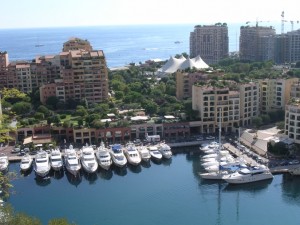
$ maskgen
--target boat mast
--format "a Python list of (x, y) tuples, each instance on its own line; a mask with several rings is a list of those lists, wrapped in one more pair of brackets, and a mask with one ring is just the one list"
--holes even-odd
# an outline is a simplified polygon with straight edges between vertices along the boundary
[(222, 112), (222, 108), (220, 106), (219, 111), (219, 147), (220, 145), (219, 150), (221, 150), (221, 121), (222, 117), (221, 116)]

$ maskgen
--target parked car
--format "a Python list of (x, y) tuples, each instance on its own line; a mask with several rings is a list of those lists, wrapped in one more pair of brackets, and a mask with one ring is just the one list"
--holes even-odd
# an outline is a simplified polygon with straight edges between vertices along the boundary
[(209, 140), (214, 140), (216, 138), (213, 136), (207, 136), (206, 139)]
[(17, 148), (13, 148), (11, 152), (14, 153), (19, 153), (20, 152), (20, 148), (16, 147)]
[(299, 160), (291, 160), (293, 161), (289, 161), (288, 164), (291, 165), (299, 164), (300, 163)]

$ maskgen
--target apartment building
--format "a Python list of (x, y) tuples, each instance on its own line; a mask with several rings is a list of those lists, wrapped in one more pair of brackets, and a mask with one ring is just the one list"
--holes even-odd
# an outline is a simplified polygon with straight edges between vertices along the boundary
[(260, 112), (264, 114), (265, 114), (271, 111), (282, 110), (286, 109), (285, 108), (286, 103), (287, 104), (290, 98), (291, 88), (292, 90), (292, 85), (298, 82), (298, 78), (290, 78), (286, 79), (271, 79), (259, 80), (260, 98)]
[(259, 83), (257, 82), (250, 82), (248, 83), (239, 85), (240, 101), (240, 125), (243, 126), (247, 126), (252, 124), (252, 119), (257, 116), (259, 115)]
[(259, 61), (268, 60), (269, 58), (273, 58), (273, 55), (270, 56), (274, 50), (273, 48), (274, 48), (272, 44), (273, 40), (268, 38), (268, 37), (273, 36), (275, 36), (276, 32), (274, 28), (273, 27), (251, 26), (241, 26), (240, 28), (240, 32), (239, 53), (240, 59), (244, 60), (255, 61)]
[(220, 88), (209, 86), (202, 86), (195, 84), (197, 85), (193, 85), (192, 92), (193, 90), (192, 99), (192, 106), (193, 110), (197, 110), (199, 113), (200, 121), (199, 128), (199, 132), (204, 133), (213, 133), (218, 132), (219, 117), (220, 108), (222, 113), (221, 118), (221, 124), (223, 132), (232, 132), (234, 127), (238, 127), (240, 123), (240, 95), (238, 91), (230, 91), (229, 88)]
[(76, 50), (80, 50), (91, 51), (93, 50), (91, 45), (89, 41), (88, 40), (84, 40), (79, 38), (70, 38), (68, 41), (63, 44), (63, 48), (62, 51), (65, 52)]
[(295, 100), (290, 102), (285, 108), (285, 135), (286, 135), (295, 142), (295, 143), (300, 144), (300, 99), (295, 99)]
[(176, 74), (176, 96), (178, 100), (182, 100), (184, 99), (191, 98), (192, 96), (192, 88), (193, 84), (199, 81), (203, 81), (204, 82), (208, 80), (209, 73), (202, 71), (197, 72), (189, 73), (182, 71), (177, 71)]
[(223, 23), (223, 24), (220, 23), (215, 25), (198, 25), (194, 27), (194, 31), (190, 32), (190, 57), (192, 58), (200, 55), (203, 60), (208, 64), (214, 64), (218, 62), (222, 59), (228, 57), (229, 52), (228, 29), (227, 24)]

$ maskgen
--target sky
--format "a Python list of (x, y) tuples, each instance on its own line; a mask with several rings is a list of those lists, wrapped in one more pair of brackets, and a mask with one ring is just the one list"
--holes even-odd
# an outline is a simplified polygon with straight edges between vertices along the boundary
[(39, 0), (0, 0), (0, 29), (13, 28), (55, 27), (84, 26), (119, 25), (144, 24), (206, 24), (219, 22), (234, 23), (243, 23), (249, 21), (254, 24), (258, 21), (280, 22), (282, 10), (284, 11), (286, 21), (300, 21), (300, 13), (297, 13), (300, 7), (300, 2), (297, 0), (251, 0), (246, 1), (242, 0), (137, 0)]

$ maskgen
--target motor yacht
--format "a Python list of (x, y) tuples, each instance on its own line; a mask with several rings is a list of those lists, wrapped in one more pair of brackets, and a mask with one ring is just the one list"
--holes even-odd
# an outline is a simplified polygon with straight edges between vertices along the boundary
[(81, 149), (81, 155), (80, 159), (82, 164), (83, 169), (88, 173), (92, 173), (96, 172), (98, 168), (98, 164), (96, 160), (94, 150), (92, 146), (86, 146)]
[(73, 148), (71, 144), (69, 147), (70, 148), (65, 150), (64, 158), (65, 166), (68, 172), (75, 176), (79, 175), (80, 169), (81, 169), (81, 165), (79, 159), (79, 157), (77, 153)]
[(169, 159), (172, 157), (172, 153), (171, 148), (168, 144), (164, 143), (160, 143), (157, 147), (158, 147), (158, 151), (161, 153), (164, 158)]
[(140, 164), (141, 161), (141, 157), (139, 153), (136, 148), (136, 146), (132, 143), (128, 143), (125, 147), (124, 153), (127, 159), (128, 163), (132, 164), (130, 165), (135, 165), (135, 166)]
[(20, 163), (20, 167), (21, 171), (25, 172), (29, 170), (31, 168), (33, 160), (31, 156), (28, 154), (24, 155), (21, 159)]
[(58, 171), (62, 169), (63, 165), (62, 155), (59, 149), (53, 149), (50, 154), (50, 163), (51, 167), (54, 171)]
[(113, 145), (112, 145), (110, 150), (109, 151), (111, 155), (112, 159), (113, 162), (116, 166), (121, 167), (125, 166), (127, 164), (127, 160), (122, 150), (122, 146), (119, 144), (115, 144)]
[(1, 152), (0, 159), (0, 172), (5, 172), (9, 169), (8, 168), (9, 163), (8, 156), (2, 153)]
[(223, 179), (227, 182), (231, 184), (240, 184), (253, 182), (270, 179), (274, 178), (270, 171), (266, 166), (260, 165), (261, 166), (257, 166), (245, 168), (239, 170), (231, 174), (224, 177)]
[(205, 151), (213, 149), (215, 149), (219, 148), (219, 143), (214, 141), (209, 143), (208, 143), (200, 147), (201, 152), (202, 151)]
[(150, 147), (148, 148), (152, 159), (155, 160), (160, 160), (162, 159), (162, 155), (158, 150), (157, 146), (153, 145), (152, 146), (148, 146)]
[(49, 160), (49, 156), (47, 152), (42, 150), (38, 151), (35, 157), (34, 166), (34, 170), (37, 176), (43, 177), (47, 176), (50, 171), (51, 168)]
[(105, 147), (103, 142), (101, 142), (101, 143), (97, 150), (95, 154), (96, 156), (97, 161), (100, 167), (106, 170), (109, 170), (110, 166), (111, 168), (112, 162), (111, 155), (109, 153), (108, 149)]
[(137, 149), (140, 155), (142, 160), (146, 162), (150, 162), (149, 161), (151, 157), (150, 153), (146, 146), (138, 146)]

